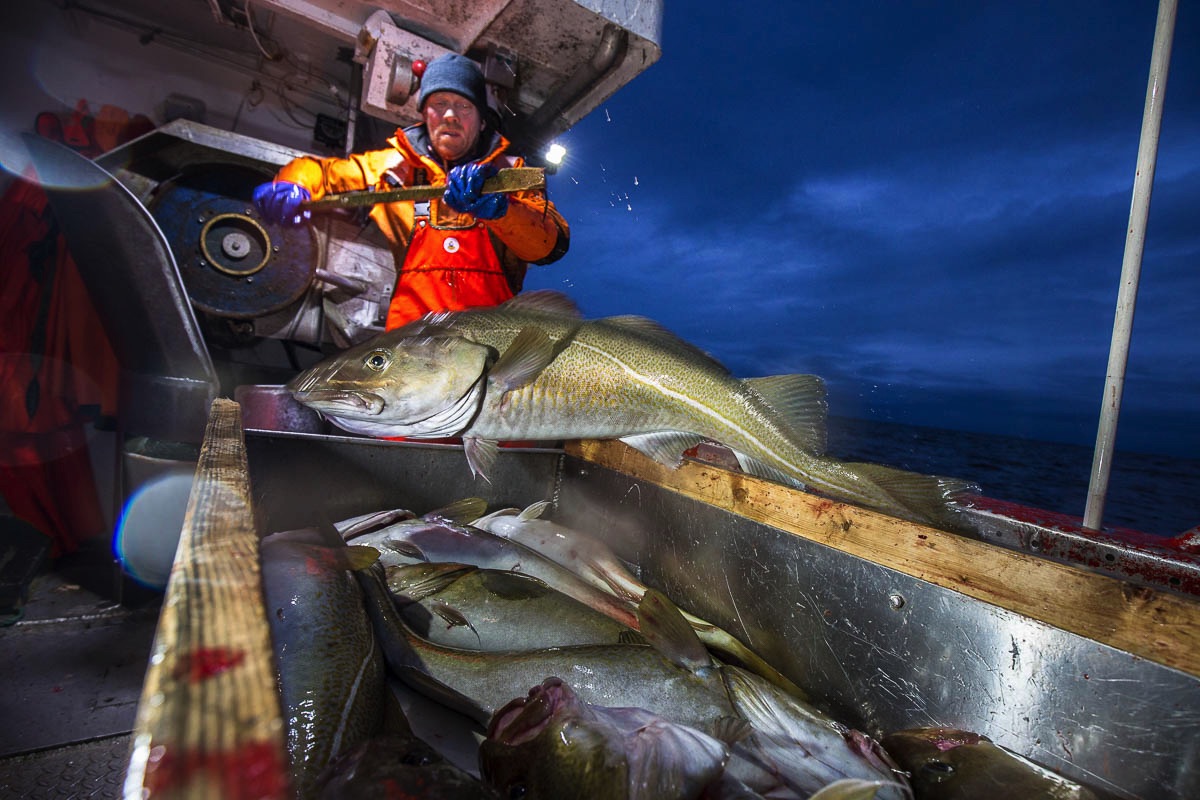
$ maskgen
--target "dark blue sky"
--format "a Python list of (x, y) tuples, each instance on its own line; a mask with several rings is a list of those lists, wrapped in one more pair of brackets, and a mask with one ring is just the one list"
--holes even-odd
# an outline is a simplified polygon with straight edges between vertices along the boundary
[[(1154, 2), (859, 2), (754, 3), (752, 14), (726, 2), (670, 2), (666, 6), (661, 59), (562, 138), (571, 154), (551, 184), (551, 194), (572, 224), (572, 250), (562, 262), (531, 271), (526, 288), (558, 288), (575, 297), (588, 317), (633, 313), (650, 316), (718, 357), (740, 376), (812, 371), (829, 382), (831, 414), (1085, 443), (1094, 441), (1115, 307), (1157, 8)], [(1184, 2), (1178, 16), (1118, 448), (1200, 457), (1200, 11)]]

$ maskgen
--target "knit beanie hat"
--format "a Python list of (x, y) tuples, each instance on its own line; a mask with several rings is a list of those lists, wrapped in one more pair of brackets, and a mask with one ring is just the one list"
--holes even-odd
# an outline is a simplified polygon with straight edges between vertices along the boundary
[(450, 53), (439, 57), (430, 62), (421, 78), (418, 99), (418, 108), (422, 110), (428, 97), (435, 92), (448, 91), (458, 94), (473, 102), (483, 115), (487, 115), (490, 110), (488, 102), (485, 81), (481, 71), (474, 61), (459, 54)]

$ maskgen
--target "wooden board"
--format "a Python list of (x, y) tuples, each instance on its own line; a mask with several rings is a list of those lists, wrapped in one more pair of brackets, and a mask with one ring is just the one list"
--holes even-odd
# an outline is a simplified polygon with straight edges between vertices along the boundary
[(272, 646), (263, 602), (258, 540), (251, 503), (240, 407), (233, 401), (218, 398), (212, 406), (178, 549), (167, 588), (138, 711), (125, 793), (126, 798), (290, 798), (284, 735)]
[(771, 482), (690, 460), (676, 470), (665, 467), (618, 441), (587, 441), (567, 442), (569, 454), (898, 571), (1195, 676), (1200, 676), (1200, 601), (1136, 586), (1105, 576), (802, 492)]

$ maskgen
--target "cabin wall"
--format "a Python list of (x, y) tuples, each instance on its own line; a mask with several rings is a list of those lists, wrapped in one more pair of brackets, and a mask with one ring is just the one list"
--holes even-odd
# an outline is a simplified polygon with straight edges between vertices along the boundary
[[(0, 27), (0, 60), (6, 76), (5, 102), (0, 111), (3, 161), (12, 173), (24, 171), (19, 148), (14, 146), (20, 133), (33, 130), (38, 112), (72, 110), (80, 100), (86, 100), (93, 114), (106, 104), (120, 107), (132, 115), (143, 114), (158, 126), (180, 114), (169, 100), (173, 94), (196, 99), (204, 104), (204, 123), (305, 151), (322, 151), (313, 143), (311, 111), (343, 118), (344, 91), (338, 101), (327, 84), (275, 63), (262, 70), (263, 58), (255, 58), (253, 42), (246, 33), (246, 52), (237, 55), (245, 64), (182, 49), (157, 38), (142, 44), (142, 33), (82, 10), (63, 11), (47, 0), (11, 4), (5, 13), (7, 23)], [(289, 83), (288, 99), (304, 109), (286, 108), (279, 86), (281, 78)], [(343, 83), (349, 80), (351, 67), (347, 63)]]

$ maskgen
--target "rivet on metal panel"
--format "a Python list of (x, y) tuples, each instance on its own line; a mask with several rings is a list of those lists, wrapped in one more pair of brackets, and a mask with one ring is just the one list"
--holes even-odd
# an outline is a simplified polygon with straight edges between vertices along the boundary
[(900, 610), (905, 606), (906, 600), (900, 593), (891, 593), (888, 597), (889, 606), (893, 610)]

